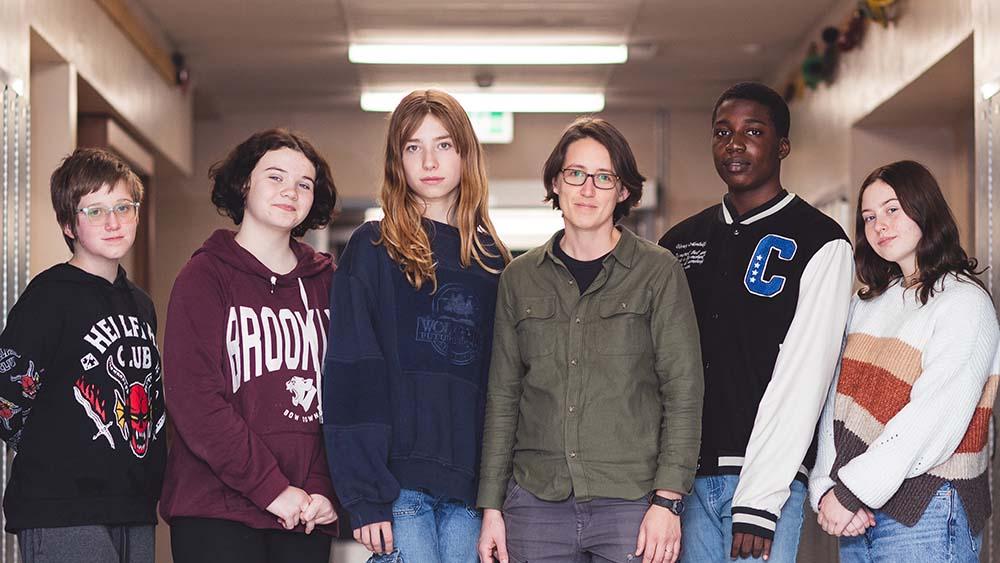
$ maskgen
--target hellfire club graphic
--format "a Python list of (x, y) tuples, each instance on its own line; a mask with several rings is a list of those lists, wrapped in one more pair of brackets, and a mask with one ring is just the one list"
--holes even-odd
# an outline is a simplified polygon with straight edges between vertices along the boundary
[[(134, 455), (140, 458), (145, 456), (152, 437), (152, 401), (153, 371), (147, 373), (142, 382), (128, 382), (124, 372), (115, 366), (113, 356), (109, 356), (106, 363), (107, 373), (118, 385), (120, 389), (115, 390), (116, 403), (115, 408), (115, 420), (123, 437), (128, 443)], [(155, 430), (159, 430), (160, 422)]]
[(12, 428), (12, 421), (13, 417), (21, 412), (21, 408), (16, 405), (15, 404), (0, 397), (0, 422), (6, 430), (10, 431)]
[(20, 384), (23, 396), (28, 399), (34, 399), (39, 387), (39, 378), (35, 368), (34, 362), (29, 360), (25, 373), (11, 376), (11, 380)]
[(95, 425), (97, 431), (92, 437), (92, 441), (102, 437), (106, 439), (112, 449), (115, 449), (115, 443), (112, 435), (108, 428), (112, 425), (113, 421), (107, 421), (107, 417), (105, 409), (105, 401), (101, 398), (96, 386), (86, 383), (81, 375), (75, 383), (73, 390), (74, 397), (84, 410), (87, 415)]

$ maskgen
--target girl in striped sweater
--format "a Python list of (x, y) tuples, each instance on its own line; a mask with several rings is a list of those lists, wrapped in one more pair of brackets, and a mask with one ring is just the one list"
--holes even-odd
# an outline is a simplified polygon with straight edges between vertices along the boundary
[(957, 226), (934, 177), (922, 164), (903, 160), (874, 170), (862, 184), (856, 217), (856, 267), (862, 288), (853, 302), (841, 362), (820, 422), (818, 458), (810, 479), (810, 500), (824, 531), (840, 537), (840, 561), (978, 562), (982, 528), (991, 511), (988, 478), (988, 433), (1000, 366), (998, 321), (991, 298), (977, 275), (976, 263), (960, 246)]

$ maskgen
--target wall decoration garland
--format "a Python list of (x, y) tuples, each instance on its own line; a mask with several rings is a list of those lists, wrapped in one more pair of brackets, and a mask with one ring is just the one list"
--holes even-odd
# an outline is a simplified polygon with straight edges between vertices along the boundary
[(897, 20), (899, 4), (898, 0), (859, 0), (856, 7), (841, 26), (828, 26), (821, 31), (821, 43), (815, 41), (810, 44), (803, 62), (789, 77), (783, 90), (784, 98), (789, 102), (804, 95), (806, 88), (814, 90), (822, 83), (832, 83), (835, 79), (840, 53), (850, 51), (859, 46), (863, 40), (868, 22), (873, 22), (886, 27)]

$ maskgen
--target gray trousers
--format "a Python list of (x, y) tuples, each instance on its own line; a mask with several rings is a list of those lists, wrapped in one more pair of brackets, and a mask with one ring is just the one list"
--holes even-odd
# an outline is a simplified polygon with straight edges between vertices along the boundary
[(35, 528), (22, 530), (17, 533), (22, 563), (153, 563), (155, 556), (154, 542), (155, 538), (154, 525), (89, 525), (85, 526), (54, 528)]
[(648, 507), (647, 498), (631, 500), (600, 498), (578, 503), (573, 496), (564, 501), (552, 502), (539, 499), (512, 481), (502, 509), (506, 531), (506, 541), (511, 563), (639, 563), (643, 558), (634, 556), (640, 526)]

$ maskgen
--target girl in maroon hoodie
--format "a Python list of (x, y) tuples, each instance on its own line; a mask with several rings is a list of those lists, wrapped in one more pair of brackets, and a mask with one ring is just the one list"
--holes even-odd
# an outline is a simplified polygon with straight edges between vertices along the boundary
[[(164, 345), (164, 381), (167, 407), (177, 431), (169, 454), (160, 511), (170, 525), (174, 562), (327, 562), (335, 526), (334, 494), (327, 469), (320, 426), (321, 363), (327, 346), (328, 298), (333, 265), (331, 258), (294, 239), (310, 229), (326, 227), (331, 218), (337, 196), (328, 165), (305, 138), (280, 128), (256, 133), (210, 169), (213, 203), (239, 226), (239, 231), (217, 230), (192, 257), (176, 279), (169, 304)], [(317, 527), (328, 534), (310, 533)]]

